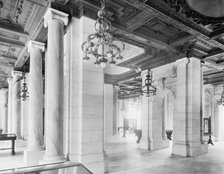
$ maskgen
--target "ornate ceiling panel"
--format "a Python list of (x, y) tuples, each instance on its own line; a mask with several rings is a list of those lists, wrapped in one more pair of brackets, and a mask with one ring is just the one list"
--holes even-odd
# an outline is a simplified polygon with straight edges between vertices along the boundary
[[(156, 50), (156, 56), (150, 57), (150, 68), (154, 68), (174, 61), (187, 55), (194, 56), (209, 62), (209, 67), (207, 63), (207, 71), (204, 67), (205, 72), (219, 71), (224, 60), (224, 37), (223, 33), (224, 29), (223, 20), (221, 25), (220, 21), (223, 11), (215, 13), (213, 9), (210, 13), (211, 16), (204, 17), (204, 12), (199, 9), (198, 2), (191, 0), (185, 0), (181, 1), (177, 0), (106, 0), (106, 7), (109, 12), (109, 18), (112, 23), (114, 36), (127, 43), (139, 47), (143, 50), (148, 46)], [(91, 18), (96, 19), (100, 4), (100, 0), (57, 0), (53, 1), (41, 0), (0, 0), (0, 57), (1, 55), (0, 71), (7, 74), (15, 63), (17, 68), (21, 68), (29, 56), (26, 46), (29, 39), (34, 39), (41, 42), (45, 42), (47, 37), (47, 29), (43, 27), (43, 16), (50, 2), (52, 2), (52, 7), (68, 13), (70, 16), (79, 17), (83, 15)], [(136, 67), (147, 68), (147, 55), (140, 51), (132, 50), (126, 50), (126, 56), (128, 58), (118, 65), (120, 66), (127, 67)], [(112, 78), (116, 82), (138, 75), (132, 71)], [(192, 7), (195, 2), (195, 8), (189, 10), (189, 3)], [(219, 15), (218, 18), (214, 18), (214, 15)], [(209, 0), (202, 0), (204, 2)]]
[[(2, 79), (0, 83), (0, 86), (7, 86), (7, 77), (11, 77), (11, 73), (12, 69), (17, 64), (20, 68), (24, 64), (27, 58), (27, 51), (26, 46), (28, 41), (33, 38), (33, 34), (38, 25), (42, 19), (47, 5), (49, 2), (45, 0), (37, 0), (39, 1), (31, 0), (0, 0), (0, 76)], [(21, 61), (20, 64), (16, 61)]]
[(156, 18), (154, 18), (136, 30), (138, 32), (145, 33), (143, 34), (149, 35), (152, 37), (159, 39), (161, 41), (166, 42), (164, 43), (169, 43), (173, 41), (177, 40), (185, 35), (187, 35), (189, 34), (185, 32), (159, 19), (155, 17)]

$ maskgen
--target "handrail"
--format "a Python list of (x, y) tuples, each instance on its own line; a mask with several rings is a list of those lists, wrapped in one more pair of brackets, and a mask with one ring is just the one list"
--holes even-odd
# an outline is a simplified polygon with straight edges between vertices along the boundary
[(38, 165), (32, 166), (21, 167), (17, 168), (13, 168), (2, 170), (0, 170), (0, 174), (19, 174), (36, 173), (45, 171), (54, 170), (63, 169), (67, 168), (76, 167), (81, 167), (89, 174), (93, 174), (92, 172), (85, 167), (82, 163), (74, 162), (70, 162), (66, 161), (68, 162), (51, 163)]

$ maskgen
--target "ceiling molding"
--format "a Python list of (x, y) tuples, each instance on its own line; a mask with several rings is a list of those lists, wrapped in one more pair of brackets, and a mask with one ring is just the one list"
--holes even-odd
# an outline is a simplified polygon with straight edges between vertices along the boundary
[(107, 84), (115, 84), (120, 82), (123, 81), (133, 78), (140, 76), (140, 73), (136, 73), (135, 71), (129, 71), (118, 75), (104, 74), (104, 83)]
[(0, 36), (0, 42), (8, 44), (11, 46), (13, 46), (19, 48), (24, 48), (25, 47), (24, 43), (20, 41), (17, 39), (15, 39), (3, 36)]
[(29, 34), (25, 32), (24, 32), (20, 25), (13, 24), (0, 21), (0, 32), (7, 33), (14, 35), (18, 35), (17, 36), (25, 38), (25, 39), (29, 37)]

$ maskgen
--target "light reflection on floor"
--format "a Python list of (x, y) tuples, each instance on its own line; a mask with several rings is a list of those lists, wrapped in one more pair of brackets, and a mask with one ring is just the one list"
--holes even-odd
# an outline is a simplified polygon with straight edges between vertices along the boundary
[(183, 157), (175, 156), (171, 155), (172, 148), (168, 148), (160, 150), (152, 151), (143, 150), (138, 148), (138, 144), (135, 143), (136, 137), (130, 135), (125, 139), (118, 136), (113, 138), (110, 143), (106, 143), (105, 148), (108, 158), (108, 173), (119, 174), (196, 174), (224, 174), (224, 142), (221, 143), (215, 142), (215, 146), (209, 145), (209, 153), (201, 156), (193, 157)]
[[(117, 135), (112, 138), (109, 142), (105, 143), (105, 151), (108, 157), (108, 167), (109, 173), (114, 174), (196, 174), (224, 174), (224, 142), (220, 143), (214, 141), (214, 146), (209, 145), (209, 153), (201, 156), (191, 158), (179, 157), (170, 155), (172, 149), (170, 148), (154, 151), (141, 150), (136, 142), (137, 138), (132, 134), (127, 133), (126, 138), (122, 138), (122, 135)], [(22, 142), (17, 141), (16, 154), (15, 156), (11, 156), (11, 150), (0, 150), (0, 169), (12, 168), (22, 166), (24, 166), (23, 161), (23, 152), (25, 149), (25, 142), (21, 141)], [(7, 145), (1, 142), (0, 147)]]

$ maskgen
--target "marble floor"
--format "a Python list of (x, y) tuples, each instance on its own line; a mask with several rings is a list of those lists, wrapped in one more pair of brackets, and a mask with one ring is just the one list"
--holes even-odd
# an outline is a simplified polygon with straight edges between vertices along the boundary
[[(189, 157), (187, 158), (169, 155), (171, 154), (171, 148), (164, 149), (155, 151), (150, 151), (139, 149), (136, 142), (136, 138), (133, 134), (129, 134), (126, 138), (123, 138), (119, 135), (114, 137), (109, 141), (105, 145), (105, 150), (108, 157), (108, 173), (113, 174), (196, 174), (224, 174), (224, 142), (220, 143), (216, 142), (215, 141), (214, 146), (209, 145), (209, 153), (201, 156), (195, 157)], [(16, 153), (15, 157), (10, 155), (11, 150), (0, 150), (0, 170), (8, 168), (12, 168), (16, 167), (25, 166), (23, 163), (23, 151), (25, 148), (25, 142), (21, 141), (17, 142)], [(6, 145), (0, 142), (0, 148)]]
[(168, 148), (160, 150), (152, 151), (148, 151), (140, 149), (138, 147), (133, 136), (129, 136), (129, 137), (125, 139), (120, 137), (120, 141), (115, 140), (110, 142), (105, 145), (105, 149), (107, 153), (108, 159), (108, 173), (115, 174), (224, 174), (224, 142), (220, 143), (216, 142), (215, 141), (214, 146), (209, 145), (209, 153), (201, 156), (193, 157), (188, 157), (188, 158), (176, 156), (171, 155), (172, 148)]
[[(16, 140), (15, 145), (16, 146), (15, 149), (16, 155), (11, 155), (11, 149), (7, 150), (0, 150), (0, 170), (4, 170), (5, 169), (21, 167), (26, 166), (23, 162), (23, 152), (25, 149), (26, 145), (26, 141), (23, 141), (21, 138), (20, 140)], [(4, 148), (11, 147), (11, 142), (9, 141), (0, 141), (0, 148)]]

